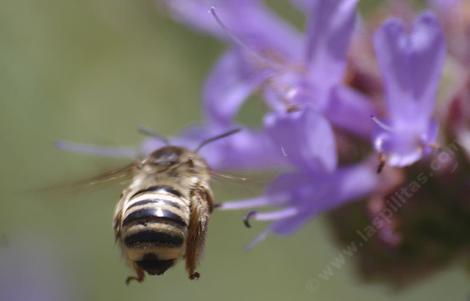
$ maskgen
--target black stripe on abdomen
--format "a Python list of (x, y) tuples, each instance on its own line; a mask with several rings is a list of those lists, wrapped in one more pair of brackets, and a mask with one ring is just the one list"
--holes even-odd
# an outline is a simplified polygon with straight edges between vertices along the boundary
[(166, 185), (154, 185), (156, 186), (151, 186), (145, 189), (141, 190), (137, 192), (131, 196), (131, 199), (134, 198), (139, 195), (149, 192), (165, 192), (173, 195), (179, 198), (183, 197), (183, 195), (177, 190), (170, 186)]
[(159, 204), (167, 205), (178, 209), (182, 209), (180, 205), (180, 204), (177, 203), (169, 200), (157, 198), (153, 199), (146, 199), (137, 201), (127, 208), (127, 210), (128, 210), (134, 207), (148, 204), (152, 203)]
[(148, 273), (152, 275), (160, 275), (162, 274), (168, 269), (175, 264), (176, 259), (164, 260), (160, 260), (157, 255), (156, 255), (152, 253), (147, 253), (149, 254), (145, 254), (141, 260), (137, 261), (137, 265), (143, 269)]
[(125, 218), (123, 222), (123, 226), (127, 226), (132, 223), (139, 222), (153, 221), (157, 222), (160, 221), (164, 221), (183, 229), (187, 227), (186, 223), (181, 216), (171, 211), (159, 208), (149, 208), (145, 207), (136, 211), (131, 213)]
[(148, 246), (150, 245), (155, 246), (159, 246), (178, 247), (182, 246), (183, 242), (183, 237), (168, 233), (164, 232), (159, 232), (151, 230), (143, 230), (125, 237), (124, 242), (126, 246), (130, 248), (135, 247), (144, 246), (142, 245)]

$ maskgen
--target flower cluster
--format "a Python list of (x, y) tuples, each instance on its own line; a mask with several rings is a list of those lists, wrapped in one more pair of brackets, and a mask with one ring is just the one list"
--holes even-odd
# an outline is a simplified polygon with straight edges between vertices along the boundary
[[(209, 147), (204, 154), (215, 169), (252, 169), (279, 168), (283, 171), (266, 189), (264, 195), (251, 199), (223, 203), (222, 209), (253, 209), (267, 206), (277, 208), (271, 211), (249, 211), (247, 219), (272, 222), (267, 230), (261, 234), (255, 242), (265, 237), (268, 233), (289, 234), (320, 213), (351, 201), (380, 193), (383, 180), (376, 170), (379, 164), (397, 167), (408, 166), (426, 157), (436, 144), (438, 126), (434, 118), (437, 86), (440, 79), (445, 55), (443, 32), (435, 15), (424, 11), (410, 27), (397, 19), (389, 19), (374, 33), (375, 52), (385, 92), (381, 99), (354, 87), (348, 79), (348, 67), (353, 56), (351, 45), (355, 39), (362, 39), (357, 9), (357, 0), (323, 0), (297, 1), (293, 2), (307, 17), (305, 32), (301, 32), (281, 19), (261, 1), (216, 1), (215, 7), (209, 8), (206, 1), (165, 1), (174, 18), (197, 30), (204, 31), (227, 43), (228, 49), (216, 64), (204, 85), (203, 106), (206, 119), (203, 127), (184, 136), (186, 140), (196, 141), (202, 137), (231, 128), (241, 126), (235, 121), (240, 108), (254, 92), (260, 94), (268, 107), (261, 129), (244, 128), (243, 132)], [(349, 164), (339, 164), (342, 145), (338, 140), (338, 133), (348, 138), (347, 143), (369, 143), (380, 158), (379, 162), (367, 153)], [(148, 140), (144, 146), (147, 151), (157, 147)]]
[[(457, 0), (429, 0), (427, 11), (417, 12), (405, 6), (405, 14), (382, 20), (379, 26), (370, 24), (358, 14), (358, 0), (297, 0), (292, 2), (306, 17), (305, 32), (300, 31), (282, 19), (261, 0), (214, 0), (213, 7), (208, 6), (209, 1), (189, 0), (160, 0), (168, 9), (174, 19), (194, 29), (211, 35), (227, 45), (227, 49), (214, 66), (203, 87), (202, 104), (205, 119), (200, 126), (189, 128), (172, 140), (173, 144), (193, 147), (204, 139), (238, 127), (243, 128), (241, 132), (204, 148), (201, 153), (215, 170), (276, 170), (280, 174), (265, 190), (265, 194), (250, 199), (226, 202), (221, 205), (222, 210), (244, 209), (248, 211), (246, 224), (253, 220), (271, 222), (268, 227), (254, 242), (258, 242), (270, 233), (283, 235), (292, 233), (319, 214), (356, 200), (369, 198), (376, 201), (385, 198), (410, 169), (429, 161), (448, 139), (456, 138), (470, 156), (470, 110), (468, 105), (470, 86), (470, 50), (470, 7)], [(240, 109), (255, 93), (262, 98), (267, 108), (260, 128), (248, 128), (237, 121)], [(82, 145), (64, 144), (65, 148), (111, 155), (135, 155), (130, 149), (111, 150), (90, 148)], [(138, 151), (148, 154), (162, 145), (159, 139), (148, 137)], [(450, 88), (440, 94), (437, 103), (437, 91), (443, 77), (444, 64)], [(352, 150), (365, 149), (359, 156), (351, 155)], [(383, 232), (390, 233), (391, 229), (384, 227)]]

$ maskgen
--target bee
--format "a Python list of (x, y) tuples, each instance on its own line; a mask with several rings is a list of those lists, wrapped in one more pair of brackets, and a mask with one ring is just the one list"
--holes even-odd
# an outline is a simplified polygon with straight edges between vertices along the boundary
[(207, 163), (198, 153), (202, 147), (212, 142), (236, 133), (240, 130), (235, 129), (204, 141), (194, 150), (168, 144), (156, 150), (149, 155), (123, 168), (95, 178), (95, 180), (106, 180), (118, 177), (125, 176), (130, 179), (130, 184), (122, 191), (120, 199), (115, 208), (113, 219), (113, 227), (116, 240), (128, 265), (135, 271), (135, 276), (129, 276), (126, 280), (126, 285), (132, 281), (143, 282), (146, 273), (150, 275), (161, 275), (174, 265), (180, 258), (184, 257), (186, 270), (190, 279), (196, 279), (201, 276), (196, 270), (203, 249), (210, 216), (215, 206), (213, 194), (210, 187), (211, 171)]

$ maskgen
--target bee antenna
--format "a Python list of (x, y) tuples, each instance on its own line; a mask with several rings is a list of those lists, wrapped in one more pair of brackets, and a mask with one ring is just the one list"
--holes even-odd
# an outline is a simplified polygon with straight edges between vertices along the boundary
[(198, 147), (194, 150), (195, 153), (199, 152), (199, 150), (208, 144), (209, 144), (220, 139), (222, 139), (229, 136), (237, 133), (241, 131), (241, 129), (240, 128), (236, 128), (221, 134), (207, 139), (201, 142)]
[(169, 139), (156, 133), (153, 129), (147, 128), (148, 127), (139, 126), (138, 128), (138, 132), (143, 135), (146, 136), (162, 141), (166, 146), (170, 145), (170, 143)]

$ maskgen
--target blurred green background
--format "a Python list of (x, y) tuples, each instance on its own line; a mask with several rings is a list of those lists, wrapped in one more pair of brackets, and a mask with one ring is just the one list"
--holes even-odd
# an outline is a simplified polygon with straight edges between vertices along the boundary
[[(470, 292), (468, 279), (463, 270), (457, 268), (438, 274), (408, 290), (396, 293), (384, 285), (364, 285), (355, 277), (353, 261), (349, 261), (328, 280), (321, 282), (316, 290), (309, 288), (312, 281), (338, 252), (321, 217), (310, 223), (295, 235), (285, 238), (271, 237), (249, 253), (242, 248), (263, 229), (261, 225), (247, 231), (241, 224), (242, 212), (221, 212), (214, 214), (210, 227), (206, 251), (200, 270), (202, 277), (197, 281), (189, 281), (181, 263), (162, 277), (150, 277), (143, 283), (125, 287), (124, 280), (131, 271), (125, 266), (113, 241), (111, 225), (112, 211), (122, 188), (112, 187), (78, 194), (48, 195), (34, 190), (41, 187), (79, 179), (107, 168), (122, 165), (125, 161), (92, 157), (62, 152), (54, 148), (53, 143), (58, 139), (114, 146), (136, 145), (142, 140), (135, 130), (138, 125), (146, 125), (165, 135), (177, 134), (181, 129), (200, 120), (200, 95), (205, 76), (223, 49), (222, 45), (203, 35), (194, 33), (173, 22), (161, 11), (157, 10), (154, 1), (93, 0), (73, 1), (45, 0), (3, 0), (0, 12), (0, 105), (1, 161), (0, 174), (0, 234), (14, 244), (16, 237), (34, 237), (51, 245), (73, 288), (70, 293), (80, 300), (317, 300), (468, 300)], [(219, 201), (243, 197), (238, 188), (216, 186)], [(247, 110), (247, 119), (256, 114)]]

